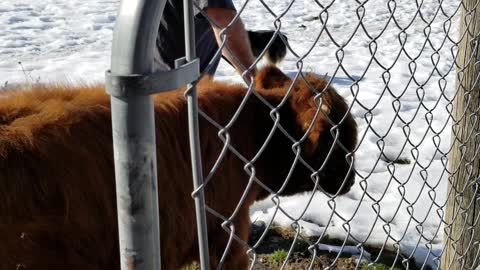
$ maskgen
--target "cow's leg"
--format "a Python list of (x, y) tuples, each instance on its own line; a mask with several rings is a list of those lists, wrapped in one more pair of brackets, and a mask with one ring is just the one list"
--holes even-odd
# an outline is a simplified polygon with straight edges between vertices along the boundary
[[(247, 247), (245, 243), (248, 243), (249, 221), (248, 211), (242, 211), (246, 213), (242, 215), (237, 216), (235, 222), (235, 235), (243, 241), (233, 238), (229, 249), (224, 261), (223, 261), (220, 269), (228, 269), (241, 270), (248, 269), (249, 263), (249, 258), (247, 254)], [(210, 236), (210, 237), (214, 242), (209, 243), (212, 252), (211, 257), (211, 262), (214, 260), (211, 264), (211, 269), (217, 269), (218, 266), (227, 246), (230, 234), (220, 227), (215, 234)]]

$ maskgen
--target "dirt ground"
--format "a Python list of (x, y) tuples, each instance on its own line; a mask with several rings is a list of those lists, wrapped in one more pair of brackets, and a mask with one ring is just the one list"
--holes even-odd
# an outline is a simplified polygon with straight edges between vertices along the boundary
[[(358, 256), (346, 253), (338, 255), (338, 253), (318, 250), (314, 260), (312, 254), (308, 249), (310, 243), (314, 243), (319, 239), (298, 237), (293, 247), (291, 254), (288, 258), (286, 265), (282, 268), (286, 258), (295, 238), (295, 231), (273, 226), (268, 231), (265, 237), (255, 249), (257, 256), (253, 270), (274, 270), (278, 269), (291, 270), (315, 269), (350, 270), (356, 269), (367, 270), (384, 270), (388, 269), (401, 270), (405, 269), (414, 270), (418, 269), (413, 261), (409, 261), (408, 265), (402, 264), (402, 258), (398, 257), (395, 252), (383, 250), (380, 259), (374, 263), (368, 262), (362, 262), (358, 265)], [(257, 241), (265, 230), (265, 224), (260, 223), (252, 225), (249, 239), (249, 243), (252, 247)], [(322, 244), (337, 246), (342, 246), (342, 241), (327, 238), (321, 240)], [(380, 251), (377, 247), (364, 247), (372, 255), (372, 259), (376, 258)], [(182, 270), (199, 270), (198, 264), (192, 264)], [(354, 243), (348, 243), (348, 245), (354, 245)]]
[[(283, 269), (287, 270), (316, 269), (332, 269), (345, 270), (356, 269), (358, 262), (358, 258), (347, 253), (338, 256), (338, 253), (330, 253), (326, 251), (318, 250), (314, 260), (312, 254), (308, 249), (310, 243), (314, 243), (319, 239), (313, 238), (303, 238), (299, 236), (295, 242), (292, 253)], [(258, 247), (255, 249), (257, 253), (257, 262), (254, 268), (255, 270), (280, 269), (284, 263), (286, 256), (292, 245), (295, 238), (295, 231), (273, 226), (269, 229), (266, 236)], [(358, 265), (360, 269), (377, 269), (381, 270), (386, 269), (390, 269), (395, 260), (395, 254), (382, 253), (386, 260), (369, 266), (363, 262)], [(257, 241), (265, 229), (265, 224), (252, 224), (252, 229), (250, 235), (249, 244), (252, 245)], [(344, 244), (340, 241), (326, 238), (322, 239), (321, 243), (330, 245), (339, 246)], [(400, 262), (395, 264), (394, 270), (405, 269)], [(375, 254), (375, 250), (369, 250), (373, 257)]]

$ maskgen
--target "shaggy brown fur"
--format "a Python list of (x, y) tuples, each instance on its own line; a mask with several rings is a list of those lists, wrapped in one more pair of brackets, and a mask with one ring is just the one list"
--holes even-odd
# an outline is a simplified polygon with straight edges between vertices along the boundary
[[(64, 87), (39, 87), (31, 91), (11, 93), (0, 100), (0, 249), (0, 269), (119, 269), (119, 259), (109, 98), (101, 87), (68, 88)], [(195, 223), (194, 204), (191, 198), (192, 186), (187, 126), (187, 109), (182, 90), (160, 94), (155, 97), (156, 134), (158, 161), (159, 201), (161, 224), (162, 269), (176, 269), (197, 258), (197, 245)], [(331, 87), (323, 95), (323, 110), (302, 147), (302, 156), (316, 170), (320, 168), (333, 142), (330, 132), (331, 123), (325, 118), (326, 113), (334, 124), (346, 117), (339, 127), (340, 133), (339, 140), (348, 151), (354, 150), (356, 142), (356, 126), (343, 99)], [(225, 216), (231, 216), (249, 179), (244, 169), (245, 164), (229, 151), (205, 190), (206, 203), (214, 210)], [(268, 109), (255, 97), (250, 97), (244, 109), (230, 131), (233, 146), (245, 157), (251, 159), (261, 147), (273, 125)], [(198, 86), (199, 105), (203, 111), (222, 125), (228, 124), (246, 93), (245, 87), (229, 85), (205, 79)], [(291, 150), (291, 142), (277, 130), (268, 147), (255, 163), (257, 177), (275, 192), (281, 187), (295, 156)], [(280, 112), (282, 126), (294, 137), (299, 139), (308, 127), (317, 109), (307, 84), (299, 81)], [(330, 158), (321, 174), (320, 185), (329, 193), (346, 193), (354, 182), (354, 175), (348, 171), (352, 164), (345, 159), (346, 153), (342, 147), (335, 146)], [(276, 68), (268, 67), (258, 74), (256, 84), (259, 94), (274, 106), (280, 104), (291, 81)], [(205, 173), (212, 168), (224, 144), (217, 136), (218, 130), (204, 120), (200, 120), (201, 149)], [(218, 265), (229, 236), (220, 226), (222, 221), (209, 214), (207, 218), (212, 269)], [(258, 185), (254, 183), (234, 222), (236, 235), (242, 240), (247, 241), (249, 224), (248, 209), (253, 202), (269, 194)], [(281, 194), (289, 194), (312, 189), (311, 171), (299, 163)], [(245, 246), (236, 242), (231, 247), (222, 269), (246, 269), (248, 264)], [(325, 82), (312, 76), (306, 76), (309, 83), (318, 90), (323, 90)]]

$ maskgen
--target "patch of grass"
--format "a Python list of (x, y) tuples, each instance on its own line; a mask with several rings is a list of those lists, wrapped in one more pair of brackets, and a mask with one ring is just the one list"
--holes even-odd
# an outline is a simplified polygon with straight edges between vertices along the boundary
[[(267, 230), (267, 234), (265, 238), (255, 250), (258, 256), (258, 267), (254, 267), (254, 270), (277, 269), (284, 263), (287, 258), (288, 252), (291, 249), (296, 233), (293, 229), (284, 228), (273, 225)], [(293, 247), (291, 255), (288, 259), (288, 263), (285, 268), (285, 270), (307, 269), (312, 264), (312, 257), (308, 249), (310, 243), (315, 243), (319, 240), (317, 235), (311, 237), (299, 235)], [(344, 252), (337, 258), (339, 254), (329, 252), (326, 250), (317, 250), (317, 256), (315, 259), (313, 269), (323, 269), (328, 266), (333, 270), (339, 270), (354, 269), (358, 263), (358, 258), (349, 254)], [(373, 246), (365, 246), (365, 249), (370, 252), (373, 258), (378, 257), (379, 253), (382, 252), (380, 259), (376, 263), (368, 264), (361, 261), (359, 269), (364, 270), (385, 270), (389, 269), (396, 270), (402, 270), (406, 268), (399, 262), (398, 254), (393, 251), (384, 250)], [(323, 244), (336, 246), (349, 245), (355, 246), (357, 244), (350, 239), (346, 241), (335, 238), (329, 235), (324, 235), (319, 242)], [(411, 259), (409, 269), (414, 270), (418, 269)]]
[(22, 71), (26, 79), (26, 80), (30, 85), (37, 84), (40, 82), (40, 77), (34, 79), (31, 74), (32, 73), (31, 71), (27, 71), (24, 67), (22, 62), (20, 60), (18, 63), (21, 68)]
[(381, 160), (382, 160), (386, 162), (396, 164), (403, 165), (407, 165), (411, 163), (411, 162), (412, 161), (407, 158), (403, 158), (391, 159), (383, 155), (381, 156)]
[(409, 159), (405, 158), (400, 158), (398, 159), (393, 161), (393, 163), (397, 164), (406, 165), (411, 163), (411, 161)]
[(192, 263), (192, 264), (187, 265), (180, 269), (183, 270), (198, 270), (200, 269), (196, 263)]
[(393, 268), (390, 266), (383, 264), (379, 263), (375, 263), (371, 265), (365, 264), (364, 263), (361, 267), (362, 270), (391, 270), (389, 269), (397, 270), (401, 270), (400, 268), (394, 267)]
[(311, 246), (307, 242), (300, 239), (297, 239), (293, 248), (293, 252), (308, 253), (308, 247)]
[(284, 262), (288, 255), (288, 252), (285, 250), (277, 250), (271, 254), (268, 258), (269, 263), (272, 264), (280, 264)]

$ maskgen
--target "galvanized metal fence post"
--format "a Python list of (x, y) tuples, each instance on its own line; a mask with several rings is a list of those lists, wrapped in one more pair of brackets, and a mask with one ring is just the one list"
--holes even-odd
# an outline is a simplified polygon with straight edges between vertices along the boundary
[[(189, 137), (191, 156), (193, 181), (194, 185), (194, 191), (192, 195), (195, 202), (197, 225), (197, 229), (200, 263), (201, 269), (206, 270), (210, 269), (209, 261), (208, 240), (208, 232), (207, 227), (203, 183), (203, 176), (200, 149), (198, 113), (198, 104), (196, 88), (194, 84), (188, 84), (186, 94), (188, 105)], [(195, 37), (194, 21), (193, 4), (193, 0), (184, 0), (184, 15), (186, 61), (189, 62), (196, 58)]]
[[(111, 100), (116, 184), (121, 270), (149, 270), (160, 269), (160, 244), (156, 157), (153, 99), (150, 95), (127, 95), (118, 96), (112, 95)], [(153, 72), (153, 53), (160, 20), (166, 0), (123, 0), (121, 4), (113, 36), (111, 63), (111, 74), (118, 76), (136, 74), (148, 74)]]

